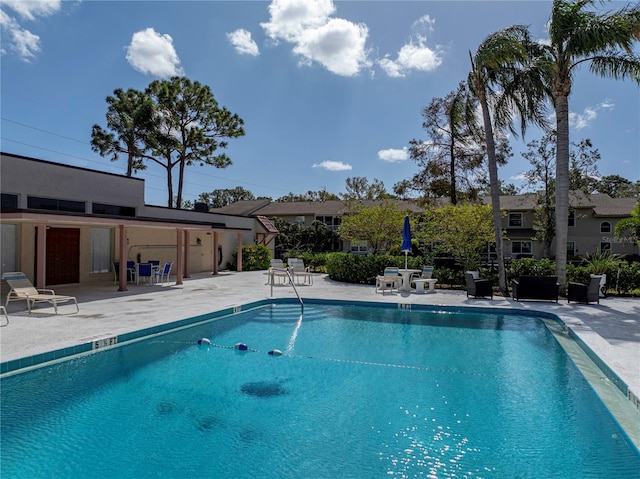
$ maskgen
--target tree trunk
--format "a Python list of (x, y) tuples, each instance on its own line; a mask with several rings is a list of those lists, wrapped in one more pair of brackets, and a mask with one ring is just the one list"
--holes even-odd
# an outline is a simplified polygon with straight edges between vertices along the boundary
[(168, 206), (169, 208), (173, 208), (173, 195), (172, 172), (172, 168), (170, 159), (169, 157), (168, 163), (166, 167), (167, 171), (167, 176), (168, 198)]
[(185, 166), (186, 161), (181, 156), (179, 164), (179, 170), (178, 191), (176, 201), (176, 208), (182, 208), (182, 202), (183, 186)]
[(504, 263), (504, 256), (502, 234), (502, 215), (500, 203), (500, 191), (494, 138), (489, 110), (485, 95), (481, 94), (480, 101), (482, 109), (487, 153), (493, 218), (494, 224), (497, 260), (498, 266), (498, 278), (499, 288), (502, 293), (507, 293), (506, 275)]
[(569, 127), (568, 94), (555, 94), (556, 126), (557, 132), (556, 169), (555, 215), (556, 223), (556, 272), (561, 291), (564, 292), (566, 285), (568, 224), (569, 206), (568, 202), (569, 192)]
[(127, 177), (131, 177), (132, 176), (133, 166), (134, 159), (133, 154), (130, 150), (128, 154), (127, 167), (127, 171), (126, 175)]
[(453, 132), (451, 133), (450, 152), (450, 187), (451, 191), (450, 192), (450, 196), (451, 204), (456, 205), (457, 203), (456, 185), (455, 170), (455, 152), (454, 145)]

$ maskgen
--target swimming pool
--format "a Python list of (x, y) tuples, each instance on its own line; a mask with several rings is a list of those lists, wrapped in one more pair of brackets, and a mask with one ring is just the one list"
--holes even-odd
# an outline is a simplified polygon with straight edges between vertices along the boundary
[[(586, 478), (629, 477), (640, 469), (640, 455), (539, 316), (480, 314), (463, 311), (434, 311), (308, 303), (301, 318), (299, 305), (276, 303), (25, 372), (1, 378), (1, 477), (292, 477), (299, 478), (370, 477), (531, 477)], [(233, 348), (238, 341), (247, 344), (249, 352)], [(211, 346), (195, 344), (199, 338), (209, 338)], [(285, 352), (281, 357), (267, 354), (276, 348)]]

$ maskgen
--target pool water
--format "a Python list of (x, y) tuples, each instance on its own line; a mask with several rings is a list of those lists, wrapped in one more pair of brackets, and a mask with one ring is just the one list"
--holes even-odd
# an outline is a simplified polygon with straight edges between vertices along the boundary
[[(634, 477), (640, 469), (640, 454), (540, 319), (525, 316), (417, 311), (369, 307), (307, 305), (301, 319), (299, 306), (277, 304), (225, 317), (206, 323), (1, 379), (1, 476), (8, 478), (58, 477), (179, 478), (185, 477), (232, 478), (377, 478), (388, 477), (611, 478)], [(243, 342), (250, 350), (241, 352), (232, 345)], [(208, 338), (213, 345), (196, 345), (199, 338)], [(266, 354), (276, 348), (284, 352), (282, 357)]]

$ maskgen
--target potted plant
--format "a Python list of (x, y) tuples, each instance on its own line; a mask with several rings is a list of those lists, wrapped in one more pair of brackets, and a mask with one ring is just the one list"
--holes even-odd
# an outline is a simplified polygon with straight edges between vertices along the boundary
[(597, 250), (591, 254), (587, 253), (583, 261), (587, 266), (590, 273), (591, 277), (600, 277), (600, 296), (604, 298), (604, 294), (603, 290), (606, 284), (607, 273), (610, 269), (612, 271), (617, 269), (621, 261), (622, 255), (614, 254), (607, 250)]

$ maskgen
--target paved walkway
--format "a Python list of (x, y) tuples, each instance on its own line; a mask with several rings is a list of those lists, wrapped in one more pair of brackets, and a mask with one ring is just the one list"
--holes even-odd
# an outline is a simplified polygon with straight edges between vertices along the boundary
[[(128, 292), (117, 292), (117, 286), (111, 283), (79, 286), (75, 285), (56, 288), (56, 293), (76, 296), (81, 310), (75, 315), (75, 307), (70, 303), (59, 307), (60, 315), (54, 315), (52, 306), (39, 305), (30, 316), (23, 302), (11, 302), (8, 307), (10, 322), (8, 326), (0, 328), (0, 363), (88, 342), (95, 339), (117, 335), (271, 297), (296, 297), (291, 286), (268, 286), (265, 272), (223, 272), (216, 277), (208, 273), (194, 274), (181, 285), (130, 285)], [(492, 299), (468, 299), (462, 290), (437, 290), (432, 294), (398, 293), (376, 294), (373, 286), (348, 284), (331, 281), (327, 275), (314, 275), (314, 286), (299, 286), (298, 290), (303, 298), (315, 298), (421, 304), (474, 306), (547, 311), (557, 315), (625, 382), (636, 398), (640, 398), (640, 298), (605, 298), (600, 305), (569, 304), (563, 299), (559, 303), (534, 301), (518, 302), (508, 298), (496, 297)]]

